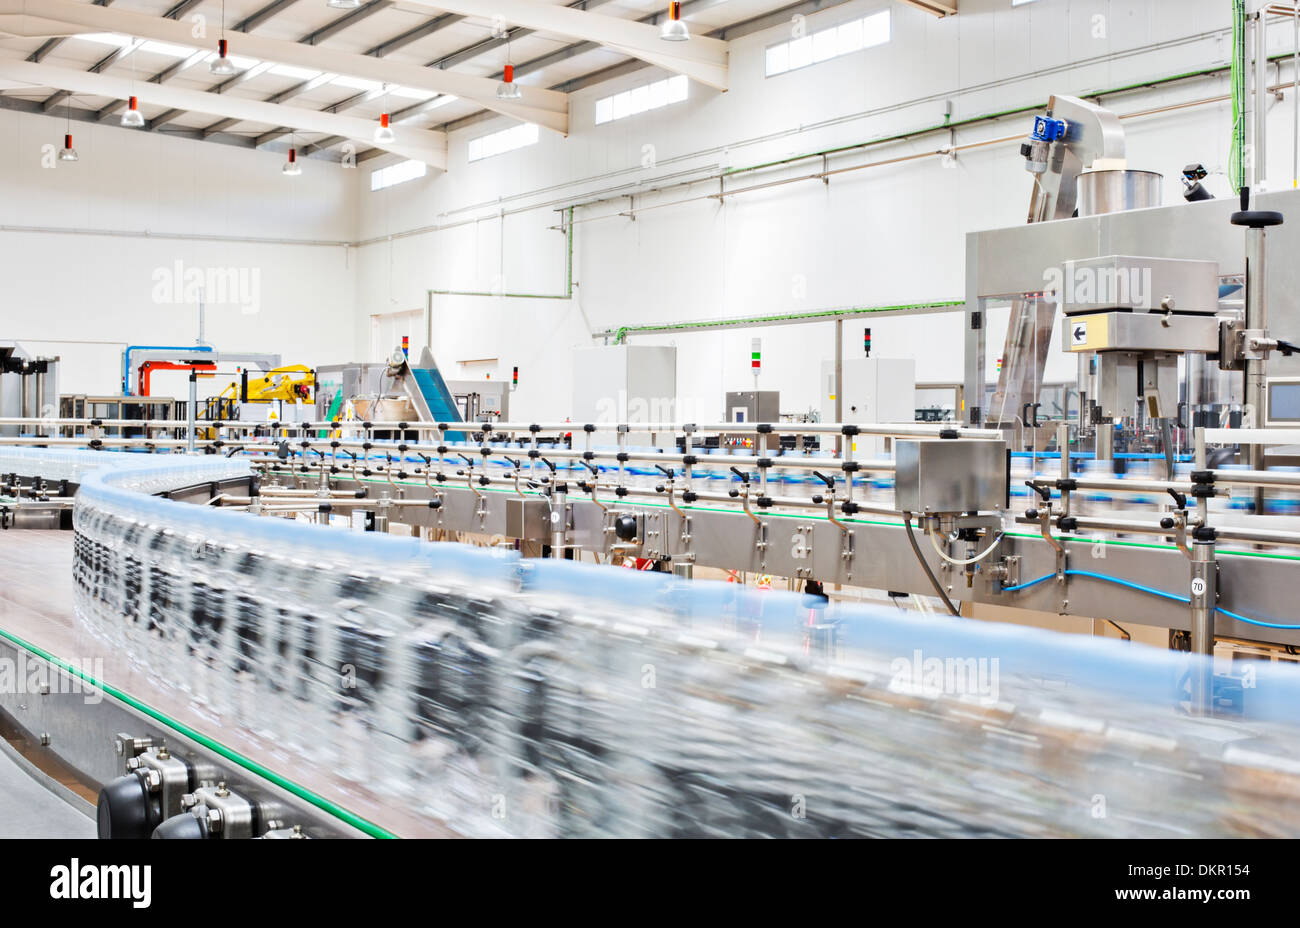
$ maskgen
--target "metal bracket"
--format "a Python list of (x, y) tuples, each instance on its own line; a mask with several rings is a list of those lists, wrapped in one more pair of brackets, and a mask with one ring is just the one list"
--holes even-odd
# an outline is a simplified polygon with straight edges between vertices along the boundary
[(814, 533), (812, 524), (801, 524), (796, 526), (795, 530), (791, 537), (791, 558), (796, 561), (806, 562), (809, 566), (796, 566), (795, 577), (803, 579), (813, 578), (814, 574), (811, 564), (813, 557), (813, 545)]
[(1020, 582), (1022, 558), (1020, 555), (1005, 555), (998, 563), (990, 565), (984, 572), (992, 592), (1001, 592), (1003, 588), (1018, 586)]

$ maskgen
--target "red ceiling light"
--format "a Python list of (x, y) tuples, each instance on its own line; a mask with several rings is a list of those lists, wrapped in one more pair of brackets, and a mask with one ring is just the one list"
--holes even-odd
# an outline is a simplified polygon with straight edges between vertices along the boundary
[(661, 30), (661, 39), (668, 41), (687, 41), (690, 37), (686, 24), (681, 19), (681, 2), (671, 2), (669, 6), (669, 16), (663, 23)]
[(129, 104), (128, 109), (123, 115), (121, 121), (121, 126), (132, 128), (140, 128), (144, 126), (145, 122), (144, 118), (139, 109), (138, 98), (134, 95), (129, 98)]
[(380, 144), (391, 143), (395, 141), (395, 135), (390, 125), (390, 114), (386, 112), (380, 114), (380, 124), (374, 133), (374, 141)]
[(496, 95), (500, 99), (518, 99), (522, 96), (522, 92), (519, 86), (514, 79), (514, 66), (510, 64), (506, 64), (504, 68), (503, 80), (498, 86)]
[(212, 60), (209, 67), (210, 73), (220, 76), (228, 76), (236, 74), (238, 70), (228, 56), (228, 41), (222, 37), (218, 43), (218, 57)]

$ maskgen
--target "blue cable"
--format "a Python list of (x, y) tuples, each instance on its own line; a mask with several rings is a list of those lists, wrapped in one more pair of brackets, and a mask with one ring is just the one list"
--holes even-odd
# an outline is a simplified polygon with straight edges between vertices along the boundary
[[(1190, 604), (1190, 599), (1129, 581), (1088, 571), (1078, 570), (1066, 570), (1065, 575), (1085, 577), (1132, 589), (1183, 604)], [(1252, 625), (1283, 630), (1300, 630), (1300, 625), (1289, 625), (1266, 622), (1245, 617), (1225, 609), (1216, 607), (1216, 611), (1234, 620)], [(1055, 578), (1057, 574), (1051, 573), (1018, 585), (1004, 588), (1002, 592), (1014, 592), (1026, 589)]]

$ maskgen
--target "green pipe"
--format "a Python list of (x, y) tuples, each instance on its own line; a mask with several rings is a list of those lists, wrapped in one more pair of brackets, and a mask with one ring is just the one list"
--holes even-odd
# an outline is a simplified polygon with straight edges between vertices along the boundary
[(516, 293), (512, 292), (495, 293), (490, 291), (467, 291), (432, 289), (427, 292), (431, 295), (439, 295), (477, 297), (493, 297), (523, 299), (570, 300), (573, 294), (573, 265), (574, 243), (573, 220), (574, 206), (567, 207), (566, 278), (564, 293), (555, 294)]
[(107, 694), (178, 732), (182, 735), (315, 806), (368, 835), (377, 838), (396, 838), (397, 836), (284, 777), (264, 766), (243, 756), (184, 724), (165, 715), (122, 691), (103, 683), (75, 666), (32, 644), (0, 628), (0, 636), (43, 659), (63, 671), (79, 678), (98, 690)]
[(965, 300), (956, 300), (925, 303), (817, 310), (800, 313), (771, 314), (755, 316), (653, 325), (623, 326), (613, 331), (614, 344), (624, 344), (628, 335), (640, 332), (669, 332), (698, 330), (714, 328), (735, 328), (758, 325), (823, 320), (877, 313), (914, 311), (964, 306)]

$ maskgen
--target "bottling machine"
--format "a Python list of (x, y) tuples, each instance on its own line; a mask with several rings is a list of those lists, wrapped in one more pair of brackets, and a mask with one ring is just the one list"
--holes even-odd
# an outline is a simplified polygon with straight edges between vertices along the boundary
[[(0, 506), (68, 500), (75, 543), (73, 578), (79, 622), (149, 690), (132, 693), (60, 657), (58, 647), (0, 628), (0, 647), (107, 694), (94, 705), (63, 688), (0, 699), (11, 733), (97, 790), (101, 835), (198, 838), (424, 835), (1297, 835), (1300, 673), (1290, 660), (1300, 640), (1290, 587), (1300, 558), (1300, 474), (1292, 470), (1300, 383), (1292, 346), (1296, 264), (1268, 259), (1270, 249), (1290, 250), (1300, 192), (1153, 207), (1149, 177), (1128, 171), (1115, 118), (1083, 101), (1056, 97), (1023, 149), (1035, 186), (1029, 224), (968, 236), (965, 387), (962, 423), (807, 422), (798, 431), (824, 440), (783, 446), (780, 423), (729, 415), (726, 421), (464, 421), (432, 415), (341, 421), (335, 408), (265, 439), (251, 422), (199, 421), (184, 440), (114, 434), (115, 420), (57, 420), (79, 438), (0, 438)], [(1167, 630), (1168, 650), (968, 620), (975, 607), (1008, 616), (1022, 610)], [(1054, 421), (1036, 414), (1049, 350), (1078, 359), (1078, 409)], [(999, 303), (1010, 307), (1004, 374), (990, 395), (983, 376), (987, 314)], [(1276, 659), (1225, 668), (1213, 655), (1218, 640), (1248, 641)], [(888, 611), (854, 603), (859, 590), (887, 591)], [(415, 376), (396, 356), (376, 378)], [(771, 586), (703, 580), (706, 570)], [(421, 393), (379, 386), (376, 401)], [(321, 402), (340, 389), (321, 368)]]

